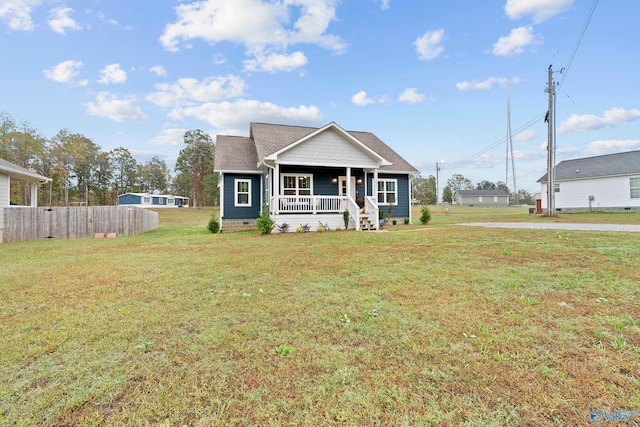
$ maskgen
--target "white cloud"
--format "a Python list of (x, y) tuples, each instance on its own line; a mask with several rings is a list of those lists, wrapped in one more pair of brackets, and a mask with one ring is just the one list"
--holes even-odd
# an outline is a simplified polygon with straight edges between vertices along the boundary
[(536, 131), (531, 129), (528, 129), (513, 135), (513, 140), (523, 142), (531, 141), (537, 137), (537, 133)]
[(415, 103), (419, 103), (425, 100), (426, 96), (423, 94), (418, 93), (416, 88), (406, 88), (400, 95), (398, 99), (400, 102)]
[(99, 92), (96, 97), (95, 102), (91, 102), (87, 103), (87, 114), (93, 116), (110, 119), (117, 122), (130, 121), (146, 121), (147, 117), (138, 106), (133, 105), (136, 100), (135, 96), (126, 96), (122, 99), (115, 95), (108, 92)]
[(149, 71), (154, 73), (158, 76), (160, 77), (164, 77), (168, 74), (162, 65), (157, 65), (152, 67), (151, 67)]
[(245, 70), (250, 71), (258, 71), (275, 72), (279, 71), (290, 72), (306, 65), (307, 61), (307, 57), (302, 52), (298, 51), (289, 55), (285, 54), (276, 54), (264, 55), (260, 53), (256, 54), (255, 59), (245, 60), (244, 62)]
[(53, 31), (64, 35), (66, 29), (77, 31), (83, 28), (73, 20), (69, 15), (71, 13), (75, 11), (71, 8), (63, 7), (58, 7), (51, 10), (50, 13), (49, 26)]
[(246, 134), (247, 123), (254, 121), (288, 124), (317, 126), (324, 118), (320, 110), (314, 106), (284, 107), (267, 102), (262, 102), (255, 100), (238, 100), (233, 102), (209, 103), (194, 107), (190, 107), (173, 111), (171, 115), (173, 118), (192, 117), (206, 122), (217, 128), (232, 130), (237, 133)]
[[(346, 50), (346, 45), (339, 36), (326, 33), (329, 24), (336, 19), (335, 7), (337, 0), (291, 0), (274, 2), (257, 0), (202, 0), (191, 3), (178, 5), (175, 9), (177, 16), (176, 22), (167, 24), (159, 40), (167, 50), (176, 51), (181, 41), (201, 39), (212, 44), (227, 41), (245, 45), (250, 52), (261, 51), (268, 47), (284, 49), (289, 45), (300, 43), (311, 43), (341, 54)], [(289, 19), (291, 15), (299, 17), (291, 26)]]
[(104, 84), (108, 84), (112, 83), (119, 84), (126, 82), (127, 78), (126, 72), (120, 68), (120, 64), (116, 63), (107, 66), (103, 69), (101, 73), (102, 77), (100, 78), (99, 82)]
[(10, 30), (23, 31), (30, 31), (34, 29), (34, 25), (31, 18), (32, 9), (40, 5), (46, 1), (44, 0), (4, 0), (0, 2), (0, 21), (6, 22)]
[(600, 155), (620, 152), (624, 151), (637, 149), (640, 148), (640, 140), (600, 140), (591, 142), (585, 151), (588, 155)]
[(381, 9), (384, 10), (388, 9), (390, 6), (390, 1), (392, 0), (379, 0), (381, 5)]
[(444, 38), (444, 29), (437, 29), (439, 30), (428, 31), (422, 36), (420, 37), (413, 43), (418, 54), (420, 60), (424, 60), (426, 61), (434, 59), (441, 55), (445, 48), (441, 44)]
[(172, 128), (168, 129), (164, 129), (149, 142), (154, 145), (165, 146), (178, 147), (184, 145), (184, 135), (187, 129), (177, 128)]
[(504, 9), (508, 18), (513, 20), (521, 18), (525, 16), (531, 16), (535, 23), (539, 23), (569, 9), (575, 1), (573, 0), (507, 0)]
[(78, 74), (79, 70), (84, 64), (80, 61), (68, 60), (58, 64), (50, 69), (43, 70), (44, 75), (49, 79), (61, 83), (67, 83), (72, 81), (74, 77)]
[(376, 103), (376, 101), (367, 97), (367, 92), (365, 91), (361, 91), (353, 95), (352, 99), (351, 99), (353, 103), (359, 106), (364, 106)]
[(163, 83), (154, 85), (157, 91), (147, 96), (146, 100), (162, 107), (190, 105), (196, 102), (209, 102), (238, 97), (242, 96), (246, 87), (245, 82), (239, 77), (231, 75), (216, 77), (208, 77), (201, 81), (191, 78), (182, 78), (172, 84)]
[(502, 37), (493, 45), (493, 54), (497, 56), (509, 56), (513, 54), (519, 54), (523, 52), (525, 47), (538, 45), (542, 43), (543, 39), (541, 35), (535, 36), (533, 33), (533, 26), (528, 26), (524, 27), (519, 27), (511, 30), (510, 35)]
[(599, 129), (608, 126), (614, 126), (635, 120), (640, 118), (640, 109), (627, 110), (623, 108), (615, 107), (604, 112), (602, 117), (590, 114), (578, 115), (573, 114), (561, 123), (557, 130), (559, 134), (575, 131), (587, 131)]
[(492, 88), (494, 84), (498, 84), (504, 86), (508, 82), (512, 83), (512, 84), (520, 82), (520, 78), (516, 77), (509, 79), (505, 77), (490, 77), (483, 81), (476, 80), (470, 81), (464, 80), (466, 81), (456, 83), (456, 88), (462, 91), (471, 90), (488, 90)]

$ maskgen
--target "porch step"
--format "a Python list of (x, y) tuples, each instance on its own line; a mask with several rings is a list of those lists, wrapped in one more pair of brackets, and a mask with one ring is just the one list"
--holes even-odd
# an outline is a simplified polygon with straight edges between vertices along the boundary
[(375, 228), (376, 224), (371, 221), (367, 218), (363, 217), (360, 217), (360, 230), (365, 230), (369, 231), (377, 229)]

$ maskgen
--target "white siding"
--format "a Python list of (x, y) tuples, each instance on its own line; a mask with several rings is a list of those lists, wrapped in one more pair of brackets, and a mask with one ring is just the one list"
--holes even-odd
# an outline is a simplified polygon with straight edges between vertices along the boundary
[(4, 207), (8, 207), (10, 203), (9, 190), (10, 183), (8, 175), (0, 175), (0, 208)]
[[(592, 209), (611, 208), (640, 207), (640, 199), (631, 199), (630, 194), (630, 180), (631, 176), (623, 177), (611, 177), (588, 179), (572, 181), (557, 181), (560, 187), (560, 191), (555, 193), (555, 201), (556, 209), (584, 208), (588, 209), (589, 205), (589, 196), (594, 196), (594, 200), (591, 203)], [(542, 184), (541, 194), (542, 200), (542, 208), (546, 210), (547, 204), (546, 182)]]
[(351, 142), (346, 140), (332, 130), (329, 129), (279, 155), (277, 161), (281, 163), (300, 164), (321, 164), (324, 166), (338, 166), (369, 167), (373, 168), (378, 166), (377, 161), (361, 150)]
[(9, 196), (9, 177), (6, 175), (0, 175), (0, 242), (1, 244), (3, 239), (4, 219), (4, 209), (9, 206), (10, 199)]

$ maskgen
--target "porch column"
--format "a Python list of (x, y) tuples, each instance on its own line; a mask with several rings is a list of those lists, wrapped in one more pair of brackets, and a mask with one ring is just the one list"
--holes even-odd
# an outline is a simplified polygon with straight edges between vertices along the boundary
[(351, 169), (352, 168), (348, 167), (346, 169), (346, 192), (348, 197), (350, 197), (351, 193), (351, 179), (350, 181), (351, 175)]
[(372, 195), (373, 199), (376, 201), (376, 205), (378, 202), (378, 198), (377, 194), (378, 188), (378, 169), (374, 169), (374, 174), (372, 182)]
[(275, 214), (279, 214), (279, 205), (280, 183), (280, 170), (279, 163), (275, 163), (274, 172), (273, 186), (274, 198), (275, 203), (274, 212)]
[(30, 198), (30, 206), (33, 207), (37, 207), (38, 197), (38, 184), (36, 183), (30, 183), (30, 193), (31, 191)]
[(227, 200), (225, 197), (224, 190), (224, 173), (220, 172), (219, 182), (220, 194), (220, 222), (221, 226), (223, 224), (224, 212), (225, 202), (226, 204)]

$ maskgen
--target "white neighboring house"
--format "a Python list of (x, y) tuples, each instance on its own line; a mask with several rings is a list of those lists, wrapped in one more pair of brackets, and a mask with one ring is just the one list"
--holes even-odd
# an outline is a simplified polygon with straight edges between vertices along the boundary
[[(640, 150), (634, 151), (562, 161), (555, 168), (555, 201), (556, 211), (563, 212), (574, 212), (594, 210), (607, 211), (640, 211)], [(541, 183), (541, 198), (543, 210), (547, 208), (547, 176), (546, 174), (537, 181)]]
[(509, 206), (509, 195), (508, 191), (502, 190), (477, 190), (472, 189), (468, 190), (455, 190), (453, 197), (453, 204), (463, 206)]
[(0, 159), (0, 242), (2, 242), (2, 235), (4, 227), (4, 209), (11, 206), (10, 193), (11, 181), (18, 181), (30, 183), (30, 207), (37, 207), (38, 195), (38, 186), (52, 181), (51, 179), (2, 159)]

